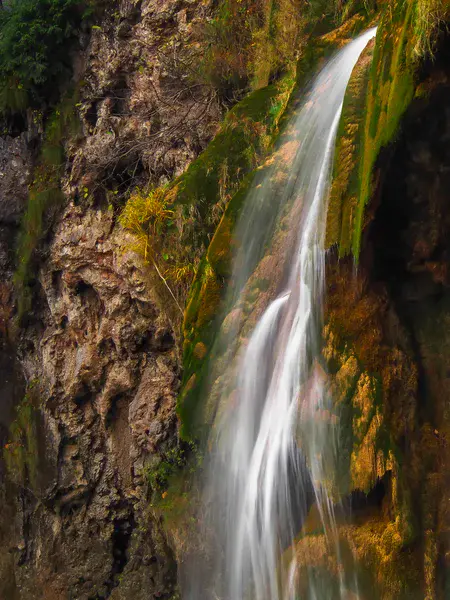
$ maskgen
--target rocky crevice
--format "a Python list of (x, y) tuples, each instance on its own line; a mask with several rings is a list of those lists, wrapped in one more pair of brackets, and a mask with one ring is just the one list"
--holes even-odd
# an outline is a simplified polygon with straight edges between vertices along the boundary
[(120, 585), (120, 577), (124, 570), (127, 564), (130, 544), (133, 531), (136, 525), (134, 518), (134, 512), (132, 506), (125, 502), (123, 505), (123, 510), (126, 514), (122, 519), (113, 519), (113, 531), (111, 537), (111, 544), (113, 561), (112, 562), (110, 574), (103, 584), (104, 592), (91, 597), (87, 600), (106, 600), (111, 597), (112, 590)]

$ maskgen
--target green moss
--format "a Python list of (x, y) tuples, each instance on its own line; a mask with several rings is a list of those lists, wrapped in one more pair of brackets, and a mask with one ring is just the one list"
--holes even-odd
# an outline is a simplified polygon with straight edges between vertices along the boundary
[(353, 218), (358, 190), (358, 173), (355, 167), (361, 148), (361, 126), (363, 122), (364, 108), (373, 53), (373, 44), (370, 44), (363, 54), (355, 67), (345, 95), (341, 120), (339, 126), (335, 157), (334, 170), (327, 217), (326, 247), (329, 247), (339, 241), (342, 254), (349, 250), (351, 225)]
[(350, 253), (358, 260), (361, 248), (361, 237), (365, 225), (366, 209), (373, 191), (374, 169), (381, 149), (389, 145), (396, 137), (402, 118), (415, 95), (416, 85), (416, 74), (420, 65), (419, 57), (425, 52), (424, 36), (430, 38), (434, 33), (437, 25), (449, 11), (443, 7), (426, 18), (425, 0), (395, 0), (384, 4), (369, 75), (367, 77), (367, 60), (361, 59), (366, 68), (362, 77), (360, 66), (356, 68), (346, 96), (345, 105), (338, 138), (334, 190), (328, 218), (327, 245), (339, 244), (340, 257)]
[(8, 440), (3, 449), (3, 457), (11, 480), (23, 486), (36, 487), (38, 464), (38, 445), (36, 419), (37, 412), (36, 403), (37, 401), (35, 392), (36, 388), (36, 383), (31, 383), (28, 387), (26, 395), (16, 409), (16, 416), (9, 429), (9, 435)]
[[(194, 429), (201, 417), (198, 413), (198, 408), (204, 393), (203, 384), (208, 371), (208, 363), (207, 358), (212, 347), (218, 320), (221, 313), (221, 304), (225, 282), (230, 273), (233, 248), (233, 230), (254, 175), (253, 171), (247, 177), (239, 190), (229, 203), (210, 244), (205, 256), (201, 261), (191, 289), (183, 323), (184, 345), (184, 353), (183, 357), (184, 375), (181, 393), (178, 400), (178, 412), (182, 423), (181, 434), (188, 438), (194, 434)], [(207, 350), (200, 358), (194, 351), (200, 342)], [(195, 382), (191, 379), (195, 373)]]
[(237, 104), (227, 115), (220, 131), (207, 148), (182, 176), (172, 184), (178, 188), (176, 199), (177, 203), (195, 204), (202, 213), (220, 198), (223, 181), (223, 171), (221, 167), (226, 164), (226, 176), (232, 187), (227, 193), (236, 191), (246, 174), (255, 168), (262, 156), (266, 154), (270, 138), (276, 131), (278, 121), (285, 107), (294, 83), (291, 77), (286, 77), (278, 83), (256, 91)]
[(41, 238), (43, 232), (46, 214), (51, 208), (61, 204), (64, 197), (60, 188), (60, 180), (64, 165), (64, 141), (78, 133), (80, 125), (75, 105), (77, 100), (77, 94), (75, 93), (64, 98), (48, 119), (46, 124), (43, 144), (40, 151), (40, 155), (34, 170), (34, 179), (29, 189), (27, 208), (23, 217), (16, 250), (17, 264), (14, 276), (14, 281), (18, 302), (18, 315), (21, 319), (29, 310), (31, 303), (30, 283), (32, 279), (30, 266), (32, 261), (33, 254)]

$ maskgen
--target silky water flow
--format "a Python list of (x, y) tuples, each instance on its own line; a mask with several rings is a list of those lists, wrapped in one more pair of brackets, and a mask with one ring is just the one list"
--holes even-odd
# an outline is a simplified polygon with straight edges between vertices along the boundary
[[(327, 207), (335, 142), (345, 92), (353, 69), (366, 45), (375, 36), (376, 30), (371, 29), (347, 45), (330, 60), (313, 82), (309, 92), (287, 126), (278, 151), (256, 177), (246, 198), (236, 234), (238, 244), (227, 302), (228, 309), (238, 305), (248, 280), (270, 242), (278, 220), (289, 207), (297, 219), (290, 219), (289, 228), (295, 228), (293, 249), (285, 258), (285, 276), (282, 291), (269, 305), (256, 324), (245, 347), (239, 348), (239, 326), (235, 324), (218, 343), (227, 346), (227, 356), (235, 354), (234, 399), (230, 402), (225, 391), (216, 406), (206, 487), (208, 527), (213, 533), (217, 555), (212, 578), (204, 578), (193, 570), (188, 579), (186, 597), (197, 600), (212, 598), (227, 600), (322, 600), (359, 598), (357, 575), (341, 567), (332, 581), (306, 568), (306, 592), (299, 592), (297, 554), (292, 548), (308, 512), (313, 506), (328, 543), (333, 545), (337, 562), (340, 558), (331, 488), (334, 477), (337, 433), (330, 415), (330, 401), (326, 392), (323, 373), (316, 359), (320, 351), (324, 284), (324, 243)], [(286, 162), (282, 143), (293, 144), (295, 149)], [(283, 170), (286, 176), (276, 178), (279, 170)], [(274, 192), (274, 181), (282, 181)], [(297, 212), (291, 207), (301, 205)]]

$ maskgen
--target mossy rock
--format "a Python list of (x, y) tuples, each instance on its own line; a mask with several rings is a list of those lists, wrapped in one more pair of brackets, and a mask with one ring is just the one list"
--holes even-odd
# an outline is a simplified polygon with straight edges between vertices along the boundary
[(324, 358), (332, 356), (339, 366), (328, 375), (329, 393), (333, 400), (333, 413), (338, 423), (337, 460), (333, 488), (337, 494), (336, 501), (355, 490), (368, 493), (385, 474), (393, 468), (394, 458), (383, 412), (383, 398), (381, 382), (379, 376), (366, 372), (349, 344), (343, 344), (328, 326), (325, 330), (326, 340), (324, 348)]
[(338, 132), (333, 173), (333, 180), (330, 195), (327, 217), (326, 248), (328, 248), (339, 241), (340, 252), (344, 254), (350, 249), (350, 229), (355, 211), (358, 189), (358, 171), (356, 167), (361, 147), (361, 132), (369, 78), (375, 41), (371, 41), (362, 54), (353, 71), (346, 93)]
[(351, 597), (356, 594), (368, 600), (378, 600), (382, 598), (386, 600), (418, 600), (423, 597), (421, 570), (420, 563), (409, 549), (405, 548), (397, 520), (389, 520), (376, 511), (371, 514), (356, 518), (353, 523), (337, 522), (334, 534), (325, 535), (320, 519), (313, 509), (308, 517), (303, 534), (296, 542), (288, 557), (295, 555), (297, 561), (296, 578), (296, 590), (300, 597), (309, 598), (312, 584), (320, 596), (339, 600), (343, 586)]
[(376, 163), (381, 151), (395, 140), (403, 117), (416, 94), (417, 88), (417, 76), (424, 54), (431, 49), (433, 34), (442, 20), (450, 15), (450, 8), (446, 2), (438, 6), (431, 16), (424, 0), (394, 0), (383, 4), (371, 65), (368, 70), (368, 58), (370, 50), (363, 55), (353, 74), (344, 103), (344, 109), (338, 136), (335, 174), (328, 217), (327, 246), (338, 244), (340, 257), (352, 253), (357, 262), (360, 254), (362, 233), (368, 221), (367, 208), (374, 189)]
[(225, 195), (229, 196), (238, 190), (240, 183), (246, 175), (256, 167), (259, 161), (266, 153), (277, 128), (278, 122), (285, 109), (295, 82), (292, 74), (288, 74), (276, 83), (256, 91), (250, 94), (229, 111), (217, 135), (202, 154), (191, 164), (185, 173), (175, 180), (171, 187), (178, 187), (174, 200), (176, 204), (195, 204), (201, 213), (205, 213)]
[(16, 251), (17, 266), (14, 276), (14, 282), (18, 303), (18, 313), (19, 319), (27, 315), (31, 307), (31, 300), (30, 283), (33, 279), (32, 266), (34, 253), (44, 235), (49, 215), (55, 207), (62, 204), (64, 200), (64, 195), (61, 189), (61, 178), (64, 170), (65, 142), (77, 136), (81, 128), (77, 107), (78, 91), (74, 90), (71, 94), (66, 94), (58, 105), (48, 117), (38, 159), (35, 165), (33, 175), (33, 181), (29, 188), (27, 207), (23, 216)]
[(13, 482), (20, 486), (35, 489), (37, 484), (39, 461), (38, 426), (38, 411), (36, 407), (36, 396), (33, 392), (34, 384), (28, 386), (27, 393), (16, 409), (16, 416), (9, 428), (9, 432), (8, 441), (3, 448), (3, 458), (5, 462), (9, 478)]
[(355, 275), (351, 259), (339, 260), (335, 257), (334, 261), (329, 261), (327, 271), (328, 289), (322, 355), (327, 369), (331, 395), (334, 401), (334, 411), (339, 420), (337, 479), (336, 486), (341, 497), (355, 490), (367, 493), (390, 472), (396, 497), (392, 511), (400, 518), (402, 537), (411, 541), (417, 534), (410, 497), (421, 476), (420, 471), (412, 463), (411, 450), (405, 442), (404, 430), (414, 432), (416, 420), (418, 373), (407, 346), (402, 350), (386, 338), (383, 329), (389, 311), (382, 288), (373, 291), (362, 269)]

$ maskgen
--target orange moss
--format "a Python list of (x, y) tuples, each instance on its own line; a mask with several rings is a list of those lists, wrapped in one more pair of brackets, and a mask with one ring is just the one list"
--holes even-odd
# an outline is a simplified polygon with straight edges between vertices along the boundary
[(367, 278), (361, 269), (357, 275), (354, 271), (352, 261), (347, 259), (338, 262), (334, 259), (330, 259), (327, 266), (327, 275), (326, 320), (334, 334), (343, 341), (350, 343), (356, 356), (368, 371), (381, 372), (385, 358), (382, 351), (383, 327), (388, 304), (386, 291), (381, 287), (375, 292), (370, 289)]
[(195, 358), (201, 360), (206, 356), (207, 352), (207, 348), (205, 344), (201, 342), (198, 342), (195, 346), (193, 351)]

